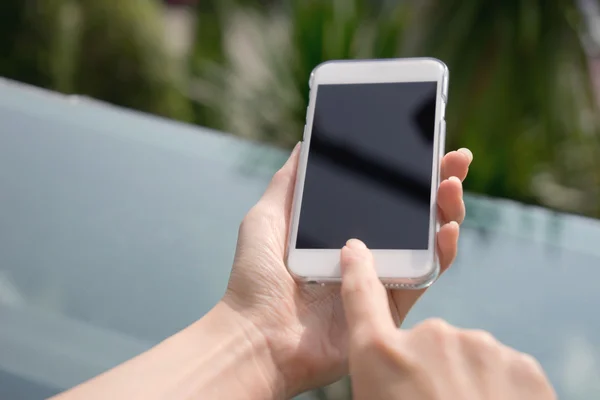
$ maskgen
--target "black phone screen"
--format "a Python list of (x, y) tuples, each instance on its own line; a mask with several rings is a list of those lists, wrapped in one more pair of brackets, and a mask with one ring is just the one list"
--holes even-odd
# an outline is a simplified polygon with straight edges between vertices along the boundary
[(361, 239), (372, 249), (409, 249), (420, 250), (428, 248), (436, 99), (437, 82), (404, 82), (400, 83), (328, 84), (318, 86), (302, 200), (296, 245), (297, 249), (340, 249), (350, 237)]

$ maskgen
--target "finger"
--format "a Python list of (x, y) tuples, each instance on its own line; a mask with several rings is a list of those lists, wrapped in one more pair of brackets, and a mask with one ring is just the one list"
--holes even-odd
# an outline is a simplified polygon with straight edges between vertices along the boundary
[(441, 224), (445, 224), (451, 221), (455, 221), (461, 224), (464, 220), (466, 212), (463, 197), (463, 192), (462, 183), (459, 178), (452, 176), (441, 183), (438, 190), (437, 201), (440, 213), (439, 217)]
[(386, 329), (394, 326), (385, 289), (378, 277), (375, 269), (373, 257), (371, 252), (364, 243), (356, 239), (350, 239), (342, 249), (341, 254), (342, 285), (341, 291), (346, 317), (351, 334), (363, 328)]
[(468, 173), (469, 166), (473, 159), (473, 154), (469, 149), (461, 148), (461, 149), (447, 153), (443, 158), (441, 165), (441, 180), (445, 180), (452, 176), (458, 177), (461, 181), (465, 179)]
[[(437, 235), (437, 239), (438, 257), (440, 265), (440, 276), (450, 267), (456, 256), (457, 252), (457, 246), (459, 234), (459, 226), (457, 222), (453, 221), (442, 226)], [(396, 306), (400, 324), (404, 321), (408, 313), (417, 301), (428, 288), (417, 290), (394, 290), (390, 291), (390, 295)]]
[(289, 209), (291, 206), (294, 190), (295, 181), (299, 155), (299, 151), (301, 147), (300, 141), (294, 148), (285, 164), (276, 172), (261, 199), (262, 202), (268, 202), (270, 207), (274, 207), (281, 208), (282, 211), (287, 211), (285, 215), (289, 214)]
[(441, 271), (445, 271), (453, 262), (457, 254), (458, 241), (459, 235), (459, 224), (455, 221), (451, 221), (441, 227), (437, 235), (437, 239), (438, 255)]

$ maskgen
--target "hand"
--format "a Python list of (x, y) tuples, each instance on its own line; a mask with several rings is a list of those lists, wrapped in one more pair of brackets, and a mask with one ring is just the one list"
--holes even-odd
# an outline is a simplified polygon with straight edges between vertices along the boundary
[[(347, 373), (347, 363), (348, 333), (338, 286), (322, 287), (297, 284), (285, 267), (284, 260), (298, 158), (298, 145), (287, 162), (276, 174), (262, 198), (249, 212), (240, 226), (236, 255), (227, 291), (222, 301), (238, 312), (241, 318), (255, 326), (268, 343), (275, 364), (279, 368), (288, 398), (308, 389), (331, 383)], [(442, 180), (438, 192), (438, 208), (441, 227), (437, 238), (439, 258), (442, 272), (446, 270), (455, 258), (459, 233), (459, 224), (463, 221), (465, 214), (461, 181), (466, 177), (472, 157), (470, 150), (463, 149), (446, 154), (440, 167)], [(395, 323), (400, 324), (424, 290), (416, 291), (387, 291)]]
[(385, 289), (377, 277), (371, 252), (359, 240), (350, 240), (341, 252), (342, 283), (342, 294), (350, 335), (349, 365), (355, 399), (383, 400), (404, 399), (434, 400), (443, 399), (498, 400), (543, 400), (556, 399), (556, 395), (539, 364), (533, 357), (521, 353), (503, 345), (487, 332), (456, 329), (441, 320), (429, 320), (410, 330), (397, 330), (392, 318)]

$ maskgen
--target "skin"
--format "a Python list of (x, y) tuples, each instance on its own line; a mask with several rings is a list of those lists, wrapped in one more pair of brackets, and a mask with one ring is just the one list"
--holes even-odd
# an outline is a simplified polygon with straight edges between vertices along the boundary
[(407, 399), (430, 400), (454, 399), (477, 400), (553, 400), (558, 398), (539, 364), (534, 358), (503, 345), (487, 332), (458, 329), (440, 320), (428, 320), (410, 330), (397, 330), (388, 301), (388, 294), (376, 275), (372, 254), (361, 241), (354, 239), (348, 242), (341, 252), (342, 284), (341, 292), (350, 333), (349, 362), (354, 400), (398, 400)]
[[(56, 397), (60, 400), (89, 399), (195, 399), (202, 398), (277, 399), (290, 398), (301, 392), (333, 382), (348, 373), (349, 330), (339, 286), (324, 287), (299, 285), (288, 273), (284, 263), (285, 250), (298, 158), (298, 145), (287, 162), (274, 176), (264, 195), (246, 216), (240, 226), (237, 248), (228, 288), (222, 300), (204, 317), (141, 355)], [(462, 185), (473, 157), (468, 149), (447, 153), (441, 164), (441, 182), (438, 192), (438, 216), (441, 226), (437, 235), (438, 253), (442, 272), (448, 268), (456, 256), (459, 227), (465, 216)], [(399, 325), (425, 290), (415, 291), (389, 291), (385, 292), (394, 325)]]
[[(284, 262), (287, 233), (290, 220), (298, 151), (298, 146), (288, 161), (275, 175), (264, 196), (250, 211), (241, 225), (235, 261), (228, 288), (224, 301), (254, 323), (271, 344), (275, 364), (279, 366), (285, 382), (286, 393), (291, 395), (332, 382), (348, 372), (347, 365), (348, 330), (344, 314), (339, 287), (334, 286), (328, 287), (298, 285), (287, 271)], [(468, 149), (447, 153), (443, 159), (441, 167), (442, 180), (438, 193), (438, 206), (441, 228), (438, 234), (438, 254), (442, 271), (448, 268), (456, 256), (459, 225), (465, 218), (465, 209), (461, 182), (466, 176), (473, 156)], [(425, 290), (415, 291), (387, 291), (395, 322), (399, 325), (412, 307)]]

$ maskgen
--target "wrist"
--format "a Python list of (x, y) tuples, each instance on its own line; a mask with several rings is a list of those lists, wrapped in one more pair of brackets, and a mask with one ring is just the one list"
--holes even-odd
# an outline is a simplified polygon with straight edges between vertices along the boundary
[[(279, 381), (286, 399), (291, 398), (307, 390), (327, 384), (331, 379), (328, 374), (315, 376), (311, 361), (302, 349), (302, 332), (304, 328), (285, 318), (288, 313), (283, 312), (283, 316), (273, 312), (272, 305), (266, 307), (258, 305), (249, 306), (249, 302), (240, 299), (232, 293), (228, 293), (222, 300), (238, 317), (259, 339), (261, 351), (268, 360), (268, 364), (273, 366), (277, 373)], [(333, 364), (330, 369), (334, 375), (337, 371)]]
[(259, 335), (256, 329), (225, 304), (220, 303), (203, 318), (149, 350), (103, 374), (60, 395), (57, 399), (129, 399), (133, 398), (154, 399), (252, 399), (280, 399), (286, 397), (285, 387), (279, 373), (270, 357), (270, 351), (265, 340)]
[(255, 324), (231, 307), (227, 303), (222, 301), (215, 306), (207, 315), (182, 332), (200, 347), (203, 354), (199, 354), (203, 377), (200, 378), (199, 398), (237, 398), (260, 399), (279, 399), (286, 398), (287, 393), (283, 377), (274, 361), (268, 341)]

